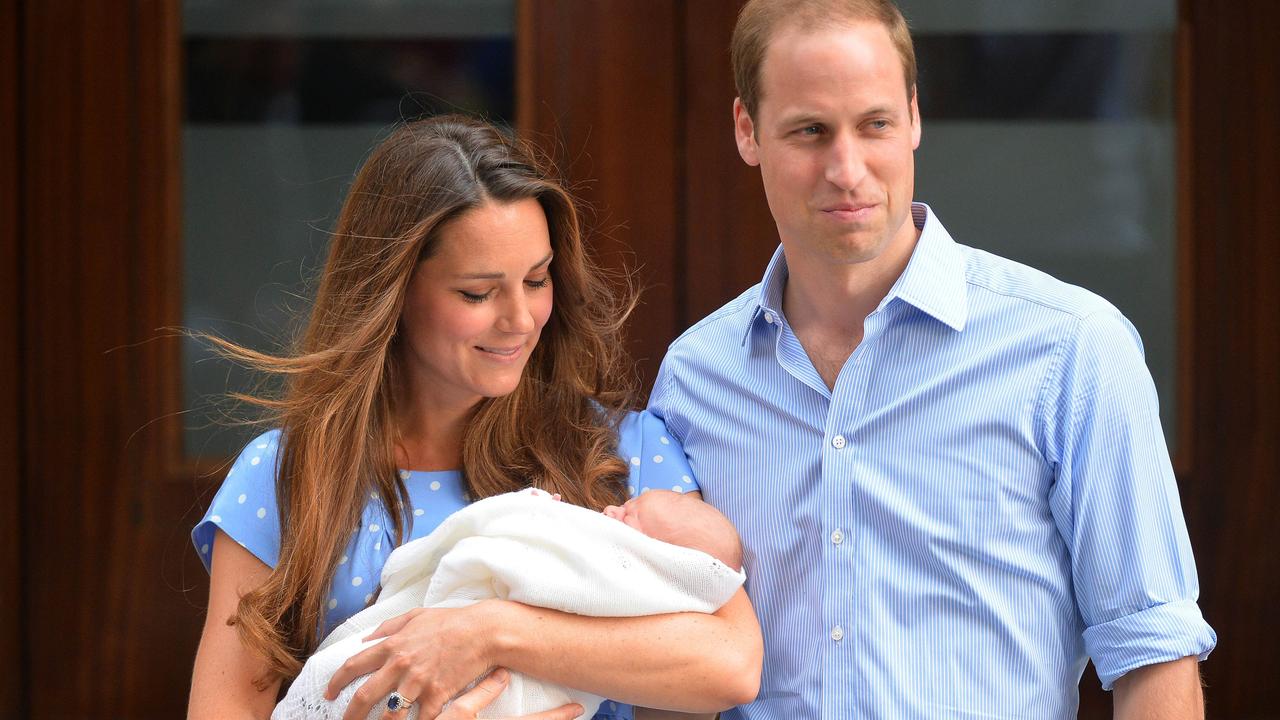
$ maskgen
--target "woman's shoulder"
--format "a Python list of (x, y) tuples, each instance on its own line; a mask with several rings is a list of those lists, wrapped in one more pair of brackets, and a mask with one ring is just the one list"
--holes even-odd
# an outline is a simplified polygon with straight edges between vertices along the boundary
[(699, 489), (682, 448), (679, 443), (668, 431), (662, 419), (646, 410), (628, 412), (619, 425), (618, 454), (629, 463), (629, 492), (633, 495), (655, 488), (684, 492)]
[(279, 445), (281, 434), (279, 429), (271, 429), (250, 440), (232, 464), (204, 516), (192, 531), (192, 540), (202, 561), (208, 567), (215, 530), (221, 530), (269, 566), (275, 566), (279, 552), (279, 530), (275, 488)]

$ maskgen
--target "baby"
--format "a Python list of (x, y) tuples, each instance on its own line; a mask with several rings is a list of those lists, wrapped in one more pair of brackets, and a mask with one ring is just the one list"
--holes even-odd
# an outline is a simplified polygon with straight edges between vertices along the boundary
[(649, 490), (619, 506), (608, 506), (602, 511), (605, 516), (618, 520), (650, 537), (672, 544), (705, 552), (736, 571), (742, 569), (742, 550), (738, 533), (730, 521), (711, 505), (693, 496), (667, 490)]
[[(380, 640), (361, 641), (381, 623), (416, 607), (460, 607), (495, 597), (581, 615), (615, 617), (681, 612), (715, 612), (743, 583), (741, 546), (735, 529), (723, 515), (702, 500), (675, 492), (653, 490), (600, 513), (557, 501), (545, 492), (531, 489), (477, 501), (450, 516), (433, 533), (395, 549), (382, 571), (382, 590), (377, 601), (335, 629), (311, 657), (272, 715), (273, 720), (340, 718), (365, 677), (348, 685), (333, 702), (322, 697), (330, 677), (345, 660)], [(595, 714), (603, 698), (512, 672), (506, 690), (479, 715), (486, 718), (520, 716), (575, 702), (585, 707), (584, 718)], [(379, 718), (387, 706), (375, 705), (368, 718)], [(417, 718), (417, 706), (410, 707), (409, 718)]]

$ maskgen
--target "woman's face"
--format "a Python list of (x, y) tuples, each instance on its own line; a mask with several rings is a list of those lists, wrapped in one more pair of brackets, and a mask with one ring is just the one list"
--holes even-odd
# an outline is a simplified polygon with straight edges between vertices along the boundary
[(549, 269), (552, 253), (547, 220), (539, 203), (532, 198), (506, 203), (493, 202), (466, 212), (441, 228), (437, 253), (417, 266), (409, 282), (401, 318), (401, 328), (404, 366), (414, 392), (429, 394), (429, 405), (451, 410), (468, 408), (484, 398), (502, 396), (514, 392), (530, 355), (551, 312), (553, 294)]

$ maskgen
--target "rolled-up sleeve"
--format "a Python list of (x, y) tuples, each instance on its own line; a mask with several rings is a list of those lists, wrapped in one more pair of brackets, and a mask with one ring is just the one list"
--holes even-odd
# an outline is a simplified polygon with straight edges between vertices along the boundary
[(1046, 384), (1046, 429), (1056, 476), (1050, 504), (1058, 530), (1069, 547), (1076, 603), (1084, 626), (1084, 643), (1104, 688), (1110, 690), (1118, 677), (1135, 668), (1194, 655), (1203, 660), (1216, 645), (1216, 636), (1197, 606), (1199, 587), (1194, 559), (1159, 418), (1156, 395), (1136, 331), (1117, 311), (1086, 315), (1060, 349), (1055, 371)]

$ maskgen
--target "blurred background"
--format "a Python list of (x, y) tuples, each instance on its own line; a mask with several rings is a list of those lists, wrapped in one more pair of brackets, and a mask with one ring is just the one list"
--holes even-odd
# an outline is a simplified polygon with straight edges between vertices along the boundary
[[(181, 718), (208, 584), (187, 536), (250, 430), (229, 424), (228, 391), (250, 389), (256, 380), (167, 329), (206, 330), (267, 351), (284, 349), (300, 326), (341, 200), (361, 160), (395, 122), (441, 112), (474, 112), (533, 141), (554, 157), (588, 207), (592, 247), (607, 267), (633, 269), (646, 294), (629, 332), (646, 388), (670, 339), (759, 279), (777, 241), (756, 170), (742, 164), (733, 145), (728, 41), (740, 0), (110, 0), (0, 0), (0, 461), (0, 573), (0, 717)], [(1280, 598), (1277, 470), (1280, 466), (1280, 146), (1280, 4), (1272, 0), (1077, 0), (899, 0), (916, 36), (924, 137), (917, 159), (917, 199), (930, 203), (956, 240), (1028, 263), (1112, 299), (1142, 332), (1199, 565), (1203, 610), (1221, 639), (1205, 666), (1210, 718), (1280, 718), (1275, 602)], [(1109, 717), (1109, 702), (1091, 668), (1082, 679), (1082, 717)]]

